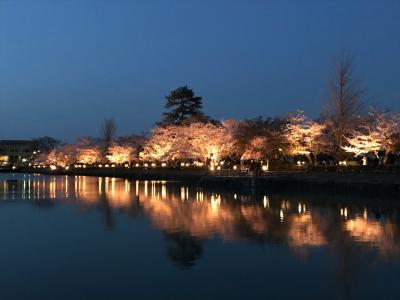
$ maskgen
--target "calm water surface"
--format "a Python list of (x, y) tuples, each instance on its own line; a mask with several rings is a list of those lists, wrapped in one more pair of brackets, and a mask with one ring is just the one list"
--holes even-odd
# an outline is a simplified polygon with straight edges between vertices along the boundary
[(238, 191), (218, 192), (163, 181), (132, 181), (112, 178), (76, 177), (0, 174), (0, 233), (1, 237), (0, 258), (0, 299), (269, 299), (399, 299), (400, 291), (400, 203), (394, 200), (360, 198), (318, 194), (299, 195), (259, 194), (245, 194)]

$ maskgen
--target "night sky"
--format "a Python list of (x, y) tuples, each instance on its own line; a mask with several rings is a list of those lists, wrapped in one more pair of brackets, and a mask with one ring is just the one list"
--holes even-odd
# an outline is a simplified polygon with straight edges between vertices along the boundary
[(70, 142), (83, 135), (98, 135), (100, 124), (104, 118), (114, 117), (118, 126), (118, 134), (138, 133), (149, 130), (162, 114), (165, 95), (172, 89), (187, 84), (203, 97), (205, 112), (218, 119), (272, 116), (301, 108), (312, 117), (317, 117), (327, 96), (327, 86), (334, 58), (344, 51), (351, 53), (355, 59), (356, 76), (367, 90), (366, 101), (385, 107), (400, 110), (400, 1), (266, 1), (225, 1), (219, 0), (183, 1), (53, 0), (0, 0), (0, 138), (29, 138), (47, 134)]

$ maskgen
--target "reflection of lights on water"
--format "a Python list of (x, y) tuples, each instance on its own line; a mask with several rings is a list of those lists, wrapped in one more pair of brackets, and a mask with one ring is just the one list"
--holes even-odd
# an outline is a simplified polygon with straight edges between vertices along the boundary
[(111, 178), (111, 192), (114, 193), (115, 193), (115, 182), (116, 178)]
[(363, 215), (364, 219), (368, 219), (368, 215), (367, 208), (364, 208)]
[(139, 181), (136, 181), (135, 185), (137, 186), (135, 186), (136, 192), (136, 196), (139, 196)]
[(148, 195), (148, 181), (146, 180), (144, 184), (144, 193), (147, 198)]
[(202, 191), (197, 191), (196, 194), (196, 201), (199, 202), (203, 202), (204, 200), (204, 192)]
[(280, 220), (283, 221), (284, 219), (284, 214), (283, 210), (280, 210), (279, 217), (280, 215)]
[(270, 207), (269, 200), (268, 196), (264, 195), (263, 202), (263, 204), (264, 208), (268, 208)]
[(153, 198), (156, 194), (156, 186), (155, 188), (156, 181), (151, 181), (151, 195)]
[(181, 200), (184, 201), (185, 199), (185, 192), (183, 187), (181, 187)]
[(286, 201), (282, 201), (281, 204), (281, 208), (282, 210), (286, 210), (290, 209), (290, 204)]
[(343, 208), (341, 208), (340, 211), (340, 215), (344, 217), (345, 218), (347, 218), (347, 207)]
[(102, 182), (103, 178), (101, 177), (99, 177), (98, 180), (98, 190), (99, 194), (102, 194)]
[(68, 189), (68, 176), (65, 176), (65, 197), (68, 197), (69, 196)]
[(130, 192), (130, 184), (129, 180), (125, 179), (125, 190), (127, 193)]
[(298, 212), (299, 214), (303, 214), (306, 213), (306, 205), (304, 204), (299, 203), (298, 206)]
[(219, 195), (217, 196), (212, 195), (211, 198), (211, 211), (215, 213), (216, 212), (217, 212), (219, 207), (221, 204), (221, 199)]

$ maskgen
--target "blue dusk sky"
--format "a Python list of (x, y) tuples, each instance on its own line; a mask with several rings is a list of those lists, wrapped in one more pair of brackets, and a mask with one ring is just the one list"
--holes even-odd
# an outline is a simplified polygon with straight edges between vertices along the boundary
[(170, 90), (186, 84), (203, 98), (205, 112), (214, 118), (221, 119), (280, 115), (300, 108), (316, 119), (328, 95), (327, 86), (334, 59), (345, 50), (354, 56), (355, 75), (366, 89), (366, 101), (387, 108), (400, 110), (400, 1), (334, 1), (330, 0), (300, 1), (244, 1), (203, 0), (199, 1), (67, 0), (0, 0), (0, 138), (27, 138), (48, 135), (70, 142), (83, 135), (98, 135), (100, 124), (104, 118), (116, 118), (119, 135), (148, 131), (163, 113), (164, 97)]

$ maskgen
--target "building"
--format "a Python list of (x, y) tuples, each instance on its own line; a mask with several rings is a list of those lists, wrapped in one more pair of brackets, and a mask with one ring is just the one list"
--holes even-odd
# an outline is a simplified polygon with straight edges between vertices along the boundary
[(0, 166), (11, 165), (18, 165), (28, 163), (34, 157), (38, 150), (37, 142), (30, 140), (0, 140)]

